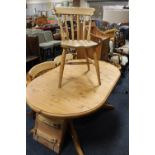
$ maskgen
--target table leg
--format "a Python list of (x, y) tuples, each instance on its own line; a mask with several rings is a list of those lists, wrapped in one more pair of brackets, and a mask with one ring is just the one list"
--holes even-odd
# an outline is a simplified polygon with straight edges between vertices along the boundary
[(115, 108), (113, 106), (108, 103), (106, 103), (103, 105), (103, 109), (108, 110), (113, 110)]
[(69, 122), (69, 123), (71, 135), (74, 143), (74, 145), (78, 155), (84, 155), (83, 151), (82, 151), (78, 137), (77, 133), (75, 129), (72, 121)]

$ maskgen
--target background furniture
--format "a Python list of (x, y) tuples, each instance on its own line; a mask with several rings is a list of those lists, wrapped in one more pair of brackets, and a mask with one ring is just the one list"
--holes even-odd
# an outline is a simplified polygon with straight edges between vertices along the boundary
[(40, 53), (39, 44), (39, 40), (37, 36), (31, 36), (31, 37), (26, 35), (26, 69), (27, 71), (34, 65), (40, 62)]
[[(64, 80), (62, 89), (57, 89), (57, 77), (59, 72), (59, 68), (57, 67), (33, 80), (27, 87), (27, 104), (36, 112), (43, 115), (48, 119), (52, 118), (56, 119), (55, 124), (59, 120), (63, 120), (69, 125), (71, 129), (71, 133), (76, 149), (79, 154), (84, 154), (80, 146), (77, 134), (72, 122), (72, 119), (75, 118), (85, 116), (94, 112), (101, 108), (113, 109), (109, 104), (106, 104), (106, 101), (116, 84), (120, 76), (120, 71), (114, 66), (108, 63), (103, 61), (99, 61), (101, 72), (101, 82), (102, 82), (101, 86), (96, 86), (95, 68), (90, 64), (91, 69), (88, 73), (84, 73), (86, 68), (82, 65), (66, 65), (66, 70), (64, 73)], [(42, 137), (39, 133), (39, 129), (35, 126), (33, 134)], [(49, 139), (48, 133), (45, 139), (47, 142)], [(52, 138), (56, 137), (54, 132), (52, 136)], [(61, 132), (63, 132), (63, 128), (60, 128)], [(75, 62), (80, 60), (71, 60)], [(44, 135), (46, 133), (44, 129)], [(81, 61), (85, 61), (84, 59)]]
[(129, 23), (129, 9), (125, 9), (121, 8), (123, 9), (119, 8), (121, 9), (117, 8), (104, 8), (103, 6), (103, 20), (108, 22), (111, 23)]
[(39, 26), (42, 25), (48, 24), (47, 17), (43, 15), (44, 16), (37, 17), (34, 22), (34, 24)]
[(38, 29), (27, 29), (27, 35), (32, 36), (38, 36), (39, 40), (39, 46), (41, 51), (41, 55), (42, 61), (46, 61), (50, 56), (50, 60), (53, 57), (55, 57), (55, 51), (54, 51), (57, 46), (60, 46), (60, 41), (58, 40), (54, 40), (53, 37), (52, 32), (48, 30), (49, 31), (45, 31)]
[[(120, 69), (125, 66), (126, 66), (128, 62), (128, 58), (127, 54), (124, 53), (128, 53), (129, 49), (128, 48), (128, 41), (125, 41), (124, 39), (123, 44), (124, 44), (124, 41), (126, 45), (124, 45), (123, 46), (116, 49), (115, 47), (116, 39), (116, 33), (119, 32), (119, 28), (118, 30), (116, 29), (111, 29), (104, 31), (99, 30), (96, 26), (94, 22), (92, 25), (93, 25), (91, 31), (91, 33), (97, 37), (101, 38), (103, 41), (105, 38), (109, 38), (107, 43), (107, 48), (100, 53), (104, 55), (100, 56), (105, 59), (104, 60), (109, 62), (115, 65)], [(104, 44), (102, 46), (106, 47), (104, 45)]]
[[(61, 45), (63, 49), (61, 63), (60, 69), (59, 82), (58, 87), (60, 88), (61, 86), (64, 68), (65, 62), (65, 58), (67, 51), (71, 48), (77, 49), (78, 48), (85, 48), (85, 52), (86, 62), (88, 68), (88, 72), (90, 70), (89, 63), (92, 62), (89, 58), (88, 56), (88, 52), (93, 52), (94, 62), (93, 64), (95, 65), (97, 76), (99, 86), (101, 83), (100, 77), (98, 60), (97, 55), (97, 51), (95, 50), (90, 50), (94, 47), (95, 48), (97, 47), (97, 43), (93, 41), (90, 40), (91, 22), (91, 17), (94, 13), (95, 9), (93, 8), (86, 8), (72, 7), (68, 8), (62, 7), (56, 7), (55, 10), (56, 14), (58, 17), (58, 22), (60, 27), (62, 42), (61, 40)], [(71, 32), (72, 36), (70, 39), (69, 36), (68, 27), (66, 18), (70, 18), (71, 24)], [(77, 37), (75, 40), (74, 31), (74, 25), (73, 20), (76, 19), (77, 25)], [(80, 36), (80, 21), (83, 22), (83, 36), (81, 39)], [(88, 29), (86, 32), (86, 19), (88, 22)], [(64, 22), (64, 26), (63, 28), (63, 24)], [(83, 19), (83, 20), (81, 19), (82, 17)], [(87, 35), (86, 33), (87, 31)]]

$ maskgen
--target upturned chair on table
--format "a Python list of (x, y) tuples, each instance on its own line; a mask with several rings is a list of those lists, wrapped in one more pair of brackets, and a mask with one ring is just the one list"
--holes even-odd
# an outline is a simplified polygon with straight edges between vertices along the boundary
[[(96, 48), (98, 44), (98, 43), (95, 42), (90, 40), (91, 22), (91, 17), (94, 13), (95, 9), (93, 8), (88, 8), (68, 7), (56, 7), (55, 10), (55, 12), (58, 18), (58, 23), (60, 27), (62, 42), (61, 40), (61, 45), (63, 49), (62, 55), (61, 58), (61, 63), (59, 77), (59, 83), (58, 87), (61, 88), (61, 86), (63, 74), (65, 62), (66, 53), (68, 52), (70, 48), (75, 48), (75, 50), (78, 48), (85, 48), (85, 54), (86, 62), (88, 69), (89, 72), (90, 68), (89, 64), (92, 63), (95, 65), (97, 75), (98, 83), (100, 86), (101, 84), (99, 69), (99, 64), (96, 50), (92, 50), (91, 51), (92, 47)], [(94, 60), (93, 62), (88, 56), (88, 52), (93, 52), (93, 56)], [(80, 23), (84, 24), (83, 25), (82, 36), (80, 36)], [(67, 21), (70, 20), (71, 29), (71, 33), (70, 35), (68, 24), (67, 26)], [(73, 20), (76, 20), (76, 26), (74, 24)], [(75, 31), (77, 31), (77, 34), (75, 34)]]

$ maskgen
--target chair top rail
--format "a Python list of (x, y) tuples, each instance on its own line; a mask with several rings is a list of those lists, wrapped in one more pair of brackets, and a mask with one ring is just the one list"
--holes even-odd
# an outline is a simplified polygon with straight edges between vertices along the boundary
[(68, 14), (73, 15), (73, 14), (77, 15), (81, 15), (92, 16), (94, 13), (95, 9), (93, 8), (89, 8), (75, 7), (56, 7), (55, 10), (56, 14)]

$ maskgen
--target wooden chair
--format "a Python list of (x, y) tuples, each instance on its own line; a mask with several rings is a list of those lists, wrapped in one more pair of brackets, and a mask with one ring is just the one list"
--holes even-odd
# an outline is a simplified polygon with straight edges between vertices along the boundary
[(53, 61), (47, 61), (36, 65), (30, 69), (27, 75), (27, 80), (26, 85), (30, 83), (32, 80), (46, 72), (51, 69), (55, 68), (56, 66), (55, 62)]
[[(61, 55), (54, 58), (54, 61), (57, 67), (58, 66), (61, 64), (61, 56)], [(69, 53), (67, 54), (66, 55), (66, 59), (65, 60), (66, 62), (70, 60), (73, 60), (74, 57), (73, 54)]]
[[(55, 68), (56, 66), (55, 62), (53, 61), (47, 61), (36, 65), (31, 68), (26, 76), (26, 86), (34, 79), (43, 74), (49, 70)], [(36, 112), (32, 111), (27, 113), (28, 115), (32, 115), (34, 119), (35, 117), (35, 113)]]
[[(95, 9), (93, 8), (89, 8), (69, 7), (56, 7), (55, 10), (56, 15), (58, 16), (58, 23), (60, 27), (62, 42), (61, 40), (61, 45), (63, 49), (62, 55), (61, 58), (61, 62), (59, 78), (59, 83), (58, 87), (61, 88), (61, 86), (63, 74), (65, 62), (66, 53), (71, 49), (69, 48), (75, 48), (75, 50), (79, 48), (85, 48), (85, 54), (86, 62), (88, 69), (89, 72), (90, 68), (89, 64), (90, 62), (94, 64), (96, 69), (99, 86), (101, 83), (99, 69), (99, 64), (97, 56), (97, 52), (96, 50), (92, 50), (92, 47), (96, 48), (98, 44), (95, 42), (90, 40), (91, 22), (91, 17), (94, 13)], [(70, 37), (68, 29), (67, 21), (69, 18), (71, 25), (71, 37)], [(80, 35), (80, 23), (83, 23), (83, 35), (81, 38)], [(88, 52), (93, 52), (94, 62), (88, 57)], [(77, 33), (76, 38), (75, 37), (74, 29), (76, 28)], [(74, 20), (76, 20), (76, 24), (77, 26), (75, 27), (73, 23)], [(87, 25), (88, 22), (88, 30), (86, 29)]]

